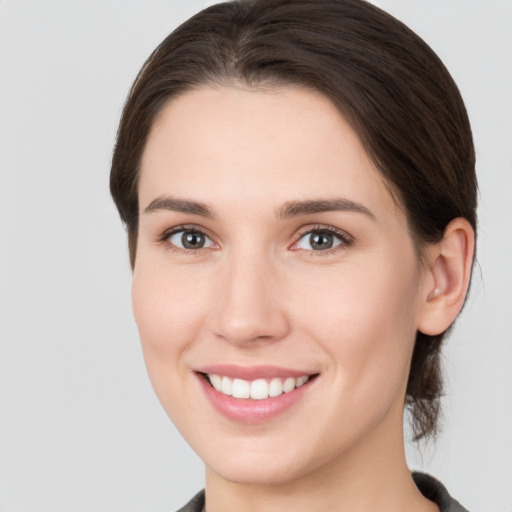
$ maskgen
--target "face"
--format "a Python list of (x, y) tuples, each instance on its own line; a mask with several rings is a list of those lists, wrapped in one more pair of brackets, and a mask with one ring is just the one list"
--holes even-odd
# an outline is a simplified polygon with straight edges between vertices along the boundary
[(230, 481), (272, 484), (300, 478), (354, 460), (366, 462), (401, 439), (403, 404), (422, 295), (421, 271), (404, 213), (393, 200), (386, 184), (369, 160), (353, 130), (325, 97), (296, 87), (268, 92), (234, 88), (201, 88), (168, 102), (152, 128), (143, 157), (139, 187), (140, 220), (132, 299), (149, 375), (161, 403), (184, 437), (215, 474)]

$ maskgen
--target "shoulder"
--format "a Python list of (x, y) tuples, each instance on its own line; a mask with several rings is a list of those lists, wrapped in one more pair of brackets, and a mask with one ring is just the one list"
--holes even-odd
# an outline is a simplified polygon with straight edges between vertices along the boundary
[(177, 512), (202, 512), (204, 505), (204, 489), (193, 497), (192, 500), (188, 502), (185, 506), (178, 510)]
[(459, 502), (452, 498), (443, 484), (433, 477), (427, 474), (418, 472), (413, 472), (412, 474), (415, 484), (424, 496), (437, 504), (441, 512), (468, 512)]

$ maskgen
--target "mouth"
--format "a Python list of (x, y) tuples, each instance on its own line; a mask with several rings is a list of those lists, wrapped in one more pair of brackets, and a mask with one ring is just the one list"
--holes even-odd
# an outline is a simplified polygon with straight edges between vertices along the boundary
[(281, 378), (277, 377), (270, 379), (259, 378), (251, 381), (239, 378), (233, 378), (223, 375), (211, 373), (202, 373), (203, 376), (214, 389), (223, 395), (230, 396), (236, 399), (241, 399), (264, 400), (270, 398), (277, 397), (285, 393), (289, 393), (297, 388), (301, 387), (316, 375), (303, 375), (296, 378), (294, 377)]
[(269, 421), (301, 403), (304, 395), (312, 389), (320, 374), (297, 371), (268, 366), (247, 368), (234, 365), (217, 365), (199, 369), (195, 371), (202, 389), (210, 403), (216, 411), (229, 420), (245, 424), (257, 424)]

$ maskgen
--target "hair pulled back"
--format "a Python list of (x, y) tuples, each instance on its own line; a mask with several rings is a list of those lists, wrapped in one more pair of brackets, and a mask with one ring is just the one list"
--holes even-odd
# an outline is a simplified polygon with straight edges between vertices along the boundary
[[(422, 39), (395, 18), (363, 0), (237, 0), (211, 6), (191, 18), (175, 30), (157, 47), (144, 64), (131, 89), (123, 110), (113, 156), (110, 185), (112, 195), (127, 229), (131, 265), (135, 263), (139, 211), (137, 189), (142, 154), (155, 117), (169, 100), (196, 87), (240, 84), (245, 86), (266, 88), (294, 85), (316, 90), (329, 98), (355, 130), (371, 159), (390, 185), (390, 190), (405, 212), (420, 256), (423, 245), (441, 240), (447, 223), (457, 217), (466, 217), (476, 232), (476, 194), (475, 157), (471, 131), (465, 107), (456, 85), (441, 61)], [(429, 336), (418, 331), (407, 389), (406, 403), (410, 410), (416, 440), (436, 432), (442, 384), (440, 365), (440, 348), (444, 334)]]

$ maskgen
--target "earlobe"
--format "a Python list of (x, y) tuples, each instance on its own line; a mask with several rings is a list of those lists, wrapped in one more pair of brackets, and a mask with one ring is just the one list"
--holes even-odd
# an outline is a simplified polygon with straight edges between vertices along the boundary
[(429, 248), (427, 275), (425, 276), (418, 322), (418, 331), (428, 335), (436, 335), (445, 331), (453, 322), (462, 308), (469, 286), (472, 268), (475, 242), (474, 231), (469, 222), (463, 218), (455, 218), (447, 225), (442, 240)]

